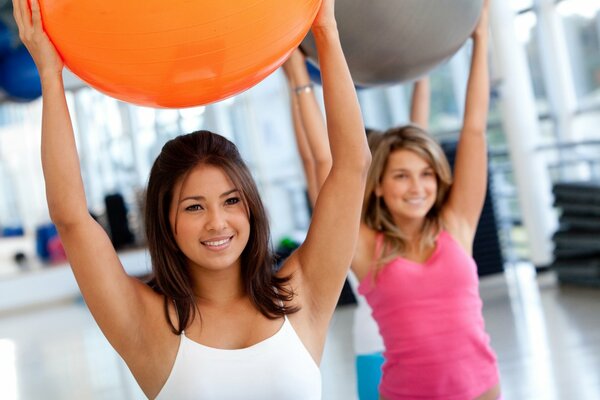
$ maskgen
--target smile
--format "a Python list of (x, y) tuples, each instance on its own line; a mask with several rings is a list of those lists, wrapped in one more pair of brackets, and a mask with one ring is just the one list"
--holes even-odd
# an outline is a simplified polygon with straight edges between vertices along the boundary
[(418, 198), (416, 199), (408, 199), (404, 200), (409, 204), (414, 205), (419, 205), (425, 202), (425, 198)]
[(227, 238), (218, 240), (206, 241), (202, 241), (201, 243), (206, 246), (210, 248), (216, 249), (220, 249), (226, 247), (231, 241), (233, 237), (233, 236)]

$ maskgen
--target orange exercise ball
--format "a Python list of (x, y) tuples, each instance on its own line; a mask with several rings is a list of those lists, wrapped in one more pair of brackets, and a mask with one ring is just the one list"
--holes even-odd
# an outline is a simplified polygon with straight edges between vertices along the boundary
[(306, 35), (319, 9), (321, 0), (82, 0), (40, 0), (45, 29), (70, 70), (91, 86), (112, 97), (135, 104), (154, 107), (177, 108), (208, 104), (237, 94), (255, 85), (279, 67)]

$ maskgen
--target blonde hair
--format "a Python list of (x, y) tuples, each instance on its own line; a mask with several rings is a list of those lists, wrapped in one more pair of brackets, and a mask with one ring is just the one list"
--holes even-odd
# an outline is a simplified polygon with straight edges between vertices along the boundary
[(421, 232), (420, 251), (435, 245), (435, 240), (442, 227), (440, 213), (452, 183), (452, 176), (449, 163), (440, 145), (423, 129), (414, 125), (405, 126), (389, 129), (378, 139), (372, 157), (372, 161), (367, 180), (362, 213), (362, 219), (365, 224), (372, 229), (383, 234), (384, 239), (382, 248), (378, 250), (376, 267), (374, 276), (376, 277), (381, 267), (407, 250), (407, 238), (403, 233), (401, 227), (396, 226), (393, 218), (382, 197), (376, 195), (376, 188), (381, 183), (390, 155), (394, 152), (400, 150), (407, 150), (413, 152), (424, 160), (433, 168), (437, 182), (437, 191), (434, 205), (427, 214)]

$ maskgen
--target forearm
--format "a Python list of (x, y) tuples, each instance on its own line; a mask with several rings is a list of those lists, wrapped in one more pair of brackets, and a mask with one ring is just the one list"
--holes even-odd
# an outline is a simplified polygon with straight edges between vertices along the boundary
[(473, 37), (473, 52), (471, 62), (471, 70), (467, 86), (467, 91), (465, 107), (464, 128), (464, 132), (485, 132), (487, 124), (487, 120), (489, 103), (489, 78), (487, 57), (488, 49), (487, 30), (482, 30)]
[(306, 140), (311, 152), (316, 175), (316, 192), (318, 193), (328, 175), (331, 168), (332, 160), (327, 131), (320, 107), (319, 106), (312, 90), (296, 92), (297, 100), (298, 110)]
[(58, 225), (69, 225), (88, 213), (73, 130), (68, 110), (61, 75), (53, 77), (42, 80), (43, 102), (41, 151), (43, 172), (46, 186), (46, 194), (51, 219)]
[(312, 207), (314, 207), (319, 188), (317, 186), (316, 171), (315, 161), (307, 139), (306, 134), (301, 119), (298, 102), (295, 94), (293, 91), (293, 85), (290, 85), (290, 101), (295, 138), (298, 151), (303, 167), (309, 199)]
[(370, 161), (370, 154), (365, 138), (363, 121), (353, 82), (345, 60), (339, 40), (339, 34), (335, 26), (312, 30), (316, 41), (323, 83), (324, 100), (327, 119), (327, 130), (334, 168), (338, 166), (345, 168), (362, 168)]
[(425, 77), (414, 83), (411, 102), (411, 106), (410, 121), (424, 129), (428, 129), (428, 125), (430, 110), (430, 95), (429, 78)]
[(316, 173), (316, 179), (317, 185), (316, 190), (317, 194), (330, 171), (332, 161), (327, 132), (321, 109), (317, 101), (306, 65), (304, 57), (299, 54), (293, 54), (288, 63), (286, 69), (291, 92), (293, 97), (293, 103), (297, 107), (293, 112), (297, 112), (303, 134), (309, 148), (313, 160)]

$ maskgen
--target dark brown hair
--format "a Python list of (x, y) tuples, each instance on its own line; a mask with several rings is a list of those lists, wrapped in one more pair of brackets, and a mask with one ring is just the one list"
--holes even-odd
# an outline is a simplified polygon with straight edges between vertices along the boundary
[[(286, 284), (291, 277), (276, 277), (274, 269), (275, 261), (271, 245), (268, 219), (256, 185), (247, 167), (234, 144), (220, 135), (207, 131), (198, 131), (174, 138), (164, 145), (151, 170), (147, 189), (145, 209), (145, 223), (148, 246), (152, 263), (152, 275), (149, 284), (154, 290), (165, 296), (165, 315), (174, 332), (180, 334), (191, 322), (198, 311), (192, 286), (187, 259), (177, 245), (169, 219), (169, 212), (174, 195), (173, 191), (177, 180), (182, 179), (196, 166), (202, 164), (215, 166), (222, 169), (240, 192), (242, 200), (248, 211), (250, 230), (248, 242), (240, 257), (243, 283), (247, 295), (258, 310), (268, 318), (275, 319), (299, 309), (286, 306), (284, 302), (292, 300), (294, 294)], [(175, 304), (179, 322), (177, 328), (169, 316), (168, 309), (169, 301)]]

